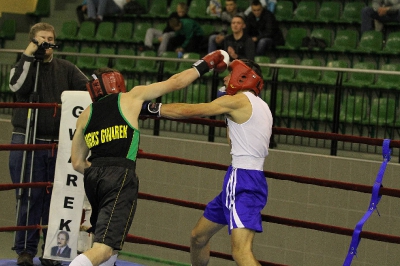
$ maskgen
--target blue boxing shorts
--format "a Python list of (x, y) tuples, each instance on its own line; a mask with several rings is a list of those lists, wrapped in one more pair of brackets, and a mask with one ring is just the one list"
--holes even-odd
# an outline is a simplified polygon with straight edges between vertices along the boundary
[(208, 203), (204, 212), (204, 217), (211, 221), (216, 223), (229, 225), (228, 231), (230, 235), (233, 228), (246, 228), (258, 232), (262, 232), (262, 221), (261, 212), (267, 203), (268, 191), (267, 183), (263, 171), (234, 168), (230, 166), (225, 176), (222, 191), (219, 195), (215, 197), (212, 201)]

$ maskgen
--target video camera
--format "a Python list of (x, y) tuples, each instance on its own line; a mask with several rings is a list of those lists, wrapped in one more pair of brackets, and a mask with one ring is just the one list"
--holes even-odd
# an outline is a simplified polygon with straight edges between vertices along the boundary
[(50, 49), (50, 48), (54, 49), (58, 49), (59, 47), (58, 45), (49, 43), (47, 42), (43, 42), (39, 45), (37, 40), (36, 39), (32, 39), (32, 42), (36, 44), (39, 48), (46, 49)]

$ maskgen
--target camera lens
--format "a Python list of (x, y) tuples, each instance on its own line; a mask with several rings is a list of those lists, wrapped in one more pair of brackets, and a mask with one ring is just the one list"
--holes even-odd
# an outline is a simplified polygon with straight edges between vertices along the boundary
[(45, 49), (49, 49), (50, 47), (50, 43), (44, 42), (40, 45)]

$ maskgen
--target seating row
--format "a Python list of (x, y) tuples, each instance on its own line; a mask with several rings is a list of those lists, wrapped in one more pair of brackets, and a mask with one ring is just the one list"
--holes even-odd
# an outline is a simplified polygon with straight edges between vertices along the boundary
[[(312, 130), (318, 130), (320, 122), (332, 123), (334, 118), (334, 103), (335, 105), (334, 93), (329, 93), (321, 92), (315, 93), (307, 91), (292, 90), (286, 95), (282, 90), (278, 90), (275, 114), (275, 126), (295, 127), (295, 122), (300, 122), (302, 129), (310, 129), (306, 127), (311, 124)], [(370, 137), (374, 137), (378, 127), (391, 128), (400, 128), (400, 119), (398, 119), (398, 105), (395, 98), (387, 97), (377, 97), (370, 99), (364, 95), (355, 95), (347, 94), (341, 100), (339, 119), (341, 133), (346, 134), (346, 125), (350, 125), (367, 128)], [(268, 90), (263, 99), (270, 104), (270, 93)]]
[[(329, 61), (324, 65), (321, 59), (302, 59), (299, 65), (303, 66), (318, 67), (322, 67), (319, 70), (311, 69), (279, 68), (278, 75), (278, 82), (299, 83), (319, 85), (335, 85), (338, 78), (338, 71), (330, 71), (329, 68), (350, 68), (349, 63), (344, 60), (333, 60)], [(383, 89), (399, 89), (400, 79), (400, 63), (389, 63), (381, 65), (379, 70), (374, 62), (357, 62), (351, 67), (352, 69), (373, 70), (393, 71), (399, 73), (399, 75), (393, 74), (377, 74), (365, 72), (356, 72), (348, 73), (344, 72), (342, 76), (342, 85), (347, 86), (360, 88)], [(276, 59), (275, 64), (288, 65), (296, 65), (296, 59), (293, 57), (281, 57)], [(272, 71), (270, 67), (265, 66), (261, 66), (263, 73), (263, 78), (266, 80), (272, 80)], [(263, 56), (256, 56), (255, 61), (261, 64), (264, 63), (272, 63), (269, 57)], [(323, 66), (329, 69), (328, 70), (324, 70)]]
[[(76, 46), (65, 46), (61, 52), (68, 52), (85, 54), (89, 54), (88, 56), (64, 56), (64, 58), (72, 62), (82, 69), (89, 69), (90, 70), (102, 67), (114, 67), (122, 72), (141, 72), (158, 73), (158, 66), (156, 60), (139, 60), (121, 57), (113, 58), (112, 55), (119, 55), (136, 56), (135, 50), (128, 48), (117, 48), (103, 47), (99, 49), (95, 47), (84, 47), (80, 49)], [(400, 63), (389, 63), (383, 64), (378, 68), (377, 64), (373, 62), (358, 62), (351, 66), (346, 60), (331, 60), (325, 63), (321, 59), (313, 58), (301, 59), (299, 65), (303, 66), (320, 67), (318, 70), (308, 69), (280, 68), (278, 74), (278, 81), (295, 83), (297, 82), (331, 85), (335, 85), (339, 74), (335, 71), (324, 70), (322, 67), (335, 68), (348, 68), (368, 70), (378, 70), (400, 72)], [(379, 89), (398, 89), (398, 84), (400, 84), (400, 75), (392, 74), (377, 74), (365, 72), (343, 73), (343, 85), (356, 87), (360, 87)], [(272, 80), (272, 69), (268, 66), (262, 65), (272, 63), (284, 65), (296, 65), (297, 61), (295, 57), (279, 57), (273, 63), (270, 57), (264, 56), (255, 56), (255, 62), (260, 63), (264, 80)], [(163, 63), (163, 73), (173, 74), (181, 71), (191, 66), (191, 62), (167, 61)], [(192, 59), (194, 61), (200, 58), (200, 54), (196, 53), (185, 53), (182, 59)], [(143, 57), (156, 57), (156, 51), (144, 51), (138, 54)], [(168, 58), (177, 58), (176, 52), (165, 52), (161, 57)], [(90, 54), (101, 54), (103, 56), (90, 56)]]
[[(121, 57), (120, 55), (132, 56), (137, 55), (133, 49), (125, 48), (120, 48), (117, 50), (116, 48), (102, 47), (98, 49), (95, 47), (83, 47), (79, 50), (78, 46), (64, 46), (61, 52), (74, 53), (79, 53), (83, 55), (56, 55), (67, 60), (77, 65), (81, 69), (85, 71), (88, 70), (92, 70), (103, 67), (112, 67), (117, 69), (122, 72), (141, 73), (145, 72), (154, 74), (158, 73), (158, 67), (157, 63), (161, 60), (144, 60)], [(183, 70), (191, 67), (192, 62), (187, 62), (165, 61), (163, 64), (163, 71), (167, 74), (174, 74)], [(196, 53), (185, 53), (181, 59), (192, 59), (194, 62), (200, 58), (200, 54)], [(155, 57), (157, 56), (155, 51), (144, 51), (139, 53), (139, 57)], [(176, 53), (174, 52), (164, 52), (161, 57), (166, 58), (177, 58)], [(119, 55), (119, 56), (114, 57), (112, 55)]]
[[(300, 27), (293, 27), (288, 30), (286, 36), (284, 45), (275, 47), (280, 52), (296, 51), (302, 54), (312, 54), (316, 52), (322, 52), (322, 55), (326, 60), (328, 56), (332, 56), (332, 58), (337, 59), (338, 55), (336, 54), (345, 54), (351, 57), (356, 55), (359, 56), (362, 62), (364, 56), (370, 56), (368, 57), (379, 61), (380, 56), (385, 59), (386, 63), (390, 61), (392, 55), (397, 55), (400, 51), (400, 31), (394, 31), (388, 34), (387, 38), (385, 39), (382, 32), (376, 31), (370, 31), (364, 32), (360, 38), (357, 30), (349, 29), (338, 30), (335, 32), (330, 29), (320, 28), (312, 30), (310, 34), (308, 34), (308, 30)], [(308, 38), (322, 40), (324, 46), (321, 46), (315, 43), (303, 43)]]
[(284, 0), (277, 1), (275, 15), (277, 20), (283, 22), (291, 22), (336, 23), (343, 24), (356, 23), (360, 23), (361, 17), (361, 10), (366, 6), (365, 2), (359, 1), (347, 1), (343, 3), (339, 1), (320, 1), (322, 2), (305, 0), (298, 2), (297, 6), (294, 10), (294, 1)]
[[(62, 26), (59, 36), (57, 36), (57, 41), (66, 42), (75, 42), (80, 44), (85, 43), (111, 43), (129, 45), (133, 45), (141, 43), (144, 41), (147, 29), (152, 28), (156, 28), (162, 31), (166, 27), (166, 23), (152, 23), (148, 21), (131, 22), (125, 21), (116, 23), (109, 21), (104, 21), (96, 25), (96, 23), (92, 21), (84, 21), (78, 28), (78, 23), (73, 20), (69, 21), (65, 21)], [(215, 29), (211, 24), (203, 24), (202, 27), (205, 34), (208, 35), (212, 33)]]

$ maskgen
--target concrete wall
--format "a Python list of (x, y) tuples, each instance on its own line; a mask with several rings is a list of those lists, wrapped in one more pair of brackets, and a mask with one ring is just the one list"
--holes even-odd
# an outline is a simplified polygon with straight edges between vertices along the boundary
[(35, 9), (37, 2), (37, 0), (2, 0), (0, 3), (0, 15), (1, 17), (1, 13), (5, 12), (17, 14), (24, 14), (28, 12), (33, 12)]
[[(368, 207), (370, 199), (369, 194), (325, 188), (268, 178), (269, 192), (268, 204), (262, 212), (265, 214), (325, 224), (353, 229)], [(342, 265), (352, 237), (269, 223), (264, 223), (264, 232), (255, 236), (254, 251), (258, 259), (293, 266), (333, 266)], [(224, 171), (213, 170), (144, 159), (139, 159), (138, 164), (138, 171), (141, 192), (205, 204), (218, 194), (221, 188)], [(381, 162), (327, 156), (278, 150), (271, 150), (265, 164), (265, 170), (339, 181), (369, 185), (373, 184)], [(202, 211), (139, 199), (138, 207), (130, 233), (138, 236), (188, 246), (190, 231), (202, 214)], [(207, 143), (207, 142), (142, 135), (141, 147), (145, 152), (229, 165), (230, 161), (228, 145)], [(390, 266), (399, 265), (400, 260), (399, 245), (362, 239), (358, 251), (358, 258), (354, 258), (352, 266)], [(383, 234), (400, 235), (400, 199), (383, 196), (378, 206), (381, 217), (374, 213), (364, 226), (364, 230)], [(124, 251), (170, 260), (189, 263), (189, 253), (146, 245), (125, 243)], [(1, 191), (0, 196), (0, 226), (9, 226), (15, 223), (14, 208), (15, 204), (13, 191)], [(399, 174), (399, 164), (389, 163), (383, 182), (384, 187), (400, 189)], [(230, 253), (230, 240), (226, 229), (222, 229), (213, 239), (211, 245), (212, 250)], [(1, 183), (9, 183), (8, 164), (8, 152), (2, 151), (0, 155)], [(9, 143), (11, 128), (8, 120), (0, 120), (0, 139), (2, 144)], [(212, 258), (209, 265), (234, 265), (233, 262)]]
[[(368, 208), (370, 199), (369, 194), (341, 190), (272, 179), (268, 178), (269, 190), (269, 199), (264, 214), (325, 224), (353, 229)], [(320, 266), (342, 265), (352, 237), (268, 223), (264, 223), (264, 233), (255, 235), (254, 251), (258, 259), (287, 265)], [(201, 168), (141, 159), (138, 163), (138, 172), (140, 179), (140, 191), (147, 193), (196, 202), (206, 203), (220, 192), (224, 171), (210, 170)], [(271, 150), (265, 164), (264, 170), (346, 182), (369, 185), (373, 185), (380, 166), (380, 162), (342, 158), (276, 150)], [(201, 211), (159, 203), (140, 200), (136, 216), (130, 233), (141, 236), (188, 246), (189, 232), (203, 212)], [(228, 145), (159, 137), (142, 136), (141, 148), (146, 152), (216, 163), (229, 164), (230, 160)], [(358, 258), (354, 258), (352, 265), (398, 265), (400, 261), (398, 245), (362, 239), (358, 251)], [(400, 226), (399, 199), (383, 196), (378, 207), (381, 217), (374, 213), (364, 226), (364, 230), (385, 234), (399, 235)], [(149, 255), (158, 254), (171, 260), (188, 261), (188, 254), (141, 245), (127, 244), (125, 249)], [(390, 163), (386, 171), (383, 183), (385, 187), (400, 189), (398, 179), (399, 165)], [(230, 243), (226, 230), (222, 230), (212, 241), (212, 250), (230, 253)], [(212, 259), (210, 265), (235, 265), (219, 259)]]

